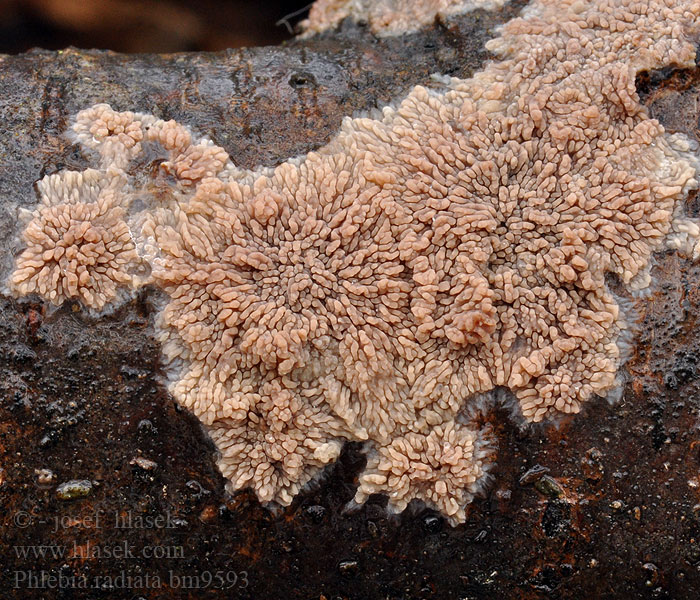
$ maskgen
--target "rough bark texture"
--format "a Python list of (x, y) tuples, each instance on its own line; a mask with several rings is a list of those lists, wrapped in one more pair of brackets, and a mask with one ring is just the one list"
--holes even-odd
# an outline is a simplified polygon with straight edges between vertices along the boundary
[[(289, 599), (542, 598), (695, 598), (700, 587), (700, 417), (698, 308), (700, 304), (700, 267), (670, 252), (657, 255), (650, 292), (636, 301), (637, 333), (624, 393), (617, 404), (593, 400), (579, 416), (559, 426), (519, 429), (505, 413), (491, 415), (501, 447), (491, 487), (471, 505), (466, 525), (452, 529), (433, 511), (410, 510), (397, 517), (387, 516), (381, 496), (352, 513), (345, 510), (364, 459), (352, 443), (319, 482), (278, 515), (260, 507), (251, 492), (227, 496), (213, 457), (214, 448), (192, 416), (178, 409), (160, 382), (158, 344), (152, 339), (153, 293), (146, 291), (113, 315), (94, 321), (71, 305), (52, 312), (34, 302), (0, 299), (0, 565), (1, 598), (285, 598)], [(359, 27), (346, 25), (341, 32), (277, 48), (262, 48), (212, 55), (126, 56), (94, 51), (37, 52), (0, 59), (0, 272), (7, 275), (16, 207), (35, 204), (34, 181), (63, 168), (84, 169), (87, 161), (63, 134), (76, 111), (105, 100), (118, 110), (139, 110), (174, 119), (215, 140), (242, 166), (271, 165), (324, 144), (333, 134), (342, 117), (383, 105), (436, 72), (468, 76), (488, 58), (482, 47), (496, 25), (511, 18), (523, 4), (517, 1), (498, 14), (475, 12), (402, 39), (376, 40)], [(638, 80), (638, 89), (653, 114), (669, 128), (698, 138), (700, 69), (651, 73)], [(700, 205), (692, 195), (687, 211), (697, 217)]]

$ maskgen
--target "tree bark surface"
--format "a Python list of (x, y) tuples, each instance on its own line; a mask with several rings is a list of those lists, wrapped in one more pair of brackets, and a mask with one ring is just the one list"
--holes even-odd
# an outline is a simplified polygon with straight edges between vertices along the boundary
[[(162, 383), (160, 348), (152, 336), (153, 292), (147, 290), (111, 315), (95, 320), (68, 305), (53, 311), (41, 303), (0, 296), (0, 597), (9, 599), (56, 598), (440, 599), (455, 598), (695, 598), (700, 586), (700, 390), (697, 316), (700, 305), (700, 266), (667, 251), (656, 256), (651, 290), (635, 302), (635, 338), (622, 397), (615, 404), (593, 399), (580, 415), (556, 426), (519, 428), (504, 409), (490, 416), (500, 447), (490, 486), (470, 507), (466, 524), (451, 529), (435, 511), (410, 509), (398, 516), (387, 516), (381, 496), (354, 511), (347, 511), (364, 459), (357, 444), (348, 444), (336, 464), (290, 506), (276, 513), (261, 507), (249, 490), (228, 496), (214, 460), (214, 447), (194, 417), (177, 407)], [(483, 47), (498, 25), (515, 16), (524, 2), (514, 2), (498, 13), (476, 11), (402, 38), (376, 40), (360, 26), (345, 24), (340, 31), (278, 47), (247, 49), (216, 54), (129, 55), (71, 49), (0, 57), (0, 275), (5, 279), (12, 267), (18, 208), (36, 205), (35, 182), (48, 173), (90, 166), (80, 150), (65, 134), (76, 112), (99, 102), (179, 121), (225, 148), (239, 167), (271, 166), (324, 145), (337, 130), (343, 116), (360, 114), (400, 99), (415, 84), (429, 85), (431, 72), (468, 77), (490, 57)], [(649, 73), (638, 79), (638, 92), (653, 114), (668, 128), (698, 139), (700, 69)], [(686, 211), (698, 217), (700, 205), (692, 193)]]

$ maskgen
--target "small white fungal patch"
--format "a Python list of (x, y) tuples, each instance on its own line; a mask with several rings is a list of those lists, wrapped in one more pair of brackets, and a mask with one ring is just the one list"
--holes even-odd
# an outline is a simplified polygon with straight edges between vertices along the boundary
[(443, 18), (468, 12), (477, 9), (493, 10), (505, 4), (505, 0), (316, 0), (311, 7), (308, 18), (300, 23), (305, 36), (322, 32), (337, 27), (343, 19), (350, 18), (359, 22), (366, 22), (372, 32), (380, 36), (394, 36), (416, 31), (422, 27), (432, 24), (439, 17)]

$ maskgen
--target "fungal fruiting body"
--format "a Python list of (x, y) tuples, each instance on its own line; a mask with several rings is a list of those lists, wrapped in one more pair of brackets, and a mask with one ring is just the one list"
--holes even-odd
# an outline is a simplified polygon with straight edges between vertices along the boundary
[(320, 33), (335, 27), (348, 17), (358, 22), (366, 22), (373, 33), (380, 36), (394, 36), (419, 30), (423, 26), (431, 25), (436, 19), (464, 13), (477, 9), (491, 10), (503, 5), (506, 0), (316, 0), (311, 7), (308, 18), (300, 23), (305, 36)]
[[(507, 388), (517, 398), (523, 417), (532, 423), (579, 410), (585, 401), (612, 389), (620, 362), (619, 337), (626, 323), (604, 277), (612, 273), (632, 289), (647, 286), (650, 256), (665, 242), (694, 251), (699, 227), (682, 216), (681, 199), (695, 183), (696, 161), (687, 138), (667, 134), (640, 103), (634, 86), (636, 72), (666, 65), (693, 66), (695, 49), (689, 39), (700, 16), (700, 2), (601, 0), (594, 2), (539, 0), (508, 24), (487, 47), (500, 58), (469, 80), (452, 79), (439, 91), (416, 86), (398, 106), (384, 108), (381, 118), (347, 118), (333, 141), (303, 158), (256, 172), (237, 169), (222, 149), (174, 122), (99, 105), (79, 113), (73, 130), (84, 147), (99, 152), (100, 192), (81, 181), (61, 196), (68, 216), (103, 218), (81, 206), (118, 197), (124, 210), (113, 218), (128, 225), (137, 257), (151, 266), (150, 282), (170, 298), (157, 320), (158, 337), (172, 372), (171, 393), (207, 426), (221, 454), (218, 464), (235, 489), (252, 486), (261, 500), (289, 504), (300, 488), (338, 455), (345, 440), (366, 441), (368, 463), (359, 480), (358, 503), (377, 492), (388, 494), (390, 508), (399, 512), (414, 498), (442, 511), (454, 523), (465, 520), (465, 508), (483, 482), (494, 453), (489, 427), (478, 424), (476, 404), (496, 389)], [(62, 237), (39, 209), (24, 235), (29, 248), (19, 256), (12, 284), (18, 294), (37, 291), (52, 301), (77, 297), (90, 306), (100, 306), (50, 273)], [(111, 253), (105, 271), (117, 284), (132, 247), (125, 242)], [(68, 186), (76, 174), (62, 173), (43, 180), (43, 203), (57, 185)], [(144, 172), (143, 149), (161, 157), (159, 173)]]
[(124, 218), (128, 205), (128, 197), (121, 197), (121, 173), (111, 170), (104, 172), (89, 169), (83, 172), (68, 171), (45, 177), (38, 185), (42, 200), (22, 235), (27, 247), (18, 259), (17, 268), (11, 276), (10, 285), (17, 294), (36, 293), (54, 304), (60, 304), (69, 299), (80, 299), (86, 306), (99, 310), (116, 299), (119, 285), (128, 286), (132, 283), (131, 269), (139, 262), (134, 243)]

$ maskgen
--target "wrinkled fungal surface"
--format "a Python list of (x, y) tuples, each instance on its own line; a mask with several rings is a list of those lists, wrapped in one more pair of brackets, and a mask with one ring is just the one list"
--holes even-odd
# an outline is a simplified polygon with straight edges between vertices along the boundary
[(27, 246), (17, 261), (17, 267), (10, 280), (10, 287), (18, 294), (36, 293), (57, 306), (69, 299), (78, 299), (88, 307), (99, 310), (116, 299), (119, 286), (132, 284), (130, 271), (139, 261), (129, 229), (124, 220), (129, 198), (121, 198), (119, 190), (122, 174), (110, 169), (106, 172), (87, 170), (83, 172), (64, 172), (59, 175), (48, 176), (39, 182), (41, 200), (22, 236)]
[[(358, 503), (374, 493), (388, 494), (390, 508), (400, 512), (414, 498), (442, 511), (454, 524), (465, 520), (465, 508), (484, 481), (496, 451), (480, 409), (508, 389), (525, 421), (536, 422), (579, 411), (586, 401), (613, 389), (621, 362), (620, 337), (628, 324), (605, 280), (611, 274), (633, 291), (648, 286), (650, 256), (665, 243), (695, 255), (699, 226), (681, 214), (679, 199), (697, 183), (694, 149), (684, 136), (667, 134), (640, 103), (633, 85), (637, 71), (670, 65), (693, 66), (698, 2), (602, 0), (591, 3), (541, 0), (530, 5), (487, 46), (500, 59), (469, 80), (442, 80), (431, 89), (416, 86), (400, 104), (384, 108), (376, 118), (346, 118), (337, 136), (320, 150), (270, 169), (243, 171), (222, 149), (175, 122), (98, 105), (80, 112), (72, 129), (86, 151), (98, 151), (100, 179), (122, 211), (109, 217), (126, 224), (134, 242), (81, 253), (101, 264), (91, 280), (122, 284), (125, 248), (150, 265), (150, 275), (132, 279), (132, 286), (149, 282), (170, 298), (157, 320), (158, 337), (171, 373), (171, 393), (207, 426), (221, 454), (219, 466), (234, 488), (252, 487), (261, 501), (289, 504), (298, 490), (338, 455), (344, 440), (365, 441), (369, 461), (359, 480)], [(36, 291), (54, 301), (75, 297), (94, 307), (72, 278), (50, 275), (68, 236), (39, 210), (26, 228), (27, 251), (19, 256), (12, 282), (27, 280), (30, 267), (40, 278), (34, 286), (13, 284), (18, 295)], [(103, 197), (68, 171), (44, 179), (42, 190), (58, 189), (65, 221), (103, 227), (103, 212), (86, 210)]]
[(489, 448), (488, 428), (479, 433), (454, 421), (450, 421), (433, 427), (427, 436), (421, 433), (411, 432), (393, 439), (391, 443), (382, 447), (370, 456), (366, 469), (360, 477), (360, 485), (355, 501), (364, 502), (374, 490), (382, 490), (389, 495), (389, 504), (397, 511), (403, 511), (412, 499), (419, 499), (435, 507), (456, 522), (463, 522), (465, 518), (465, 508), (479, 488), (486, 469), (483, 459), (488, 459), (493, 449)]
[(311, 7), (308, 18), (300, 23), (305, 35), (319, 33), (335, 27), (346, 18), (351, 18), (356, 21), (367, 23), (371, 31), (379, 36), (396, 35), (417, 31), (423, 26), (430, 25), (438, 18), (442, 18), (480, 8), (489, 10), (502, 6), (506, 0), (316, 0)]

